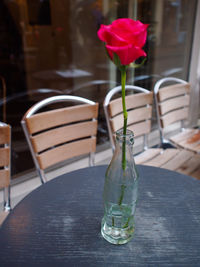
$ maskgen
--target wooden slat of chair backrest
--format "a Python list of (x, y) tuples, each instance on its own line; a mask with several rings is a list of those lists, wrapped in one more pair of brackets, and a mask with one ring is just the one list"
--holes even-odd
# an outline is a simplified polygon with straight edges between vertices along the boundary
[(189, 106), (190, 101), (190, 97), (189, 95), (185, 95), (183, 96), (179, 96), (175, 98), (169, 99), (163, 102), (160, 102), (159, 109), (160, 109), (160, 113), (162, 116), (167, 113), (173, 110)]
[(38, 160), (41, 169), (45, 170), (47, 168), (55, 164), (68, 159), (74, 157), (90, 153), (91, 152), (95, 152), (96, 148), (96, 137), (92, 137), (94, 138), (89, 138), (70, 143), (59, 146), (40, 154), (36, 156)]
[(10, 183), (10, 143), (11, 133), (11, 129), (9, 125), (4, 125), (6, 126), (0, 126), (0, 146), (1, 144), (0, 151), (0, 188), (8, 187)]
[(40, 113), (34, 115), (29, 118), (26, 118), (26, 121), (28, 129), (31, 134), (61, 125), (62, 125), (74, 122), (79, 121), (95, 118), (97, 117), (98, 109), (98, 104), (92, 105), (85, 104), (83, 105), (78, 105), (71, 107), (63, 108)]
[(167, 115), (162, 116), (161, 120), (161, 124), (162, 128), (164, 128), (169, 125), (178, 121), (184, 120), (184, 119), (188, 118), (189, 110), (188, 108), (183, 108), (185, 109), (176, 110), (166, 114)]
[(0, 166), (1, 168), (9, 165), (10, 161), (10, 148), (8, 147), (0, 147)]
[[(136, 137), (141, 135), (148, 134), (150, 131), (151, 127), (152, 107), (153, 95), (150, 91), (150, 93), (140, 93), (127, 96), (126, 97), (126, 104), (128, 115), (128, 122), (127, 124), (129, 129), (134, 131), (134, 136)], [(119, 129), (123, 127), (123, 112), (122, 108), (121, 97), (119, 98), (111, 101), (108, 107), (108, 111), (110, 115), (110, 120), (111, 128), (114, 134), (118, 129)]]
[[(145, 93), (132, 94), (127, 96), (126, 97), (126, 106), (127, 110), (144, 106), (148, 104), (151, 105), (152, 103), (153, 98), (153, 94), (150, 92), (149, 94)], [(108, 108), (110, 116), (113, 117), (118, 114), (123, 112), (122, 103), (121, 97), (111, 101)]]
[[(151, 119), (152, 109), (152, 107), (150, 106), (148, 107), (144, 107), (133, 110), (128, 111), (128, 119), (127, 123), (129, 127), (131, 125), (133, 124), (137, 124), (138, 122), (145, 121)], [(123, 114), (120, 114), (118, 115), (112, 119), (111, 120), (111, 126), (113, 131), (115, 132), (119, 129), (123, 127)]]
[(8, 187), (10, 184), (10, 170), (8, 169), (3, 169), (1, 170), (0, 171), (0, 189), (5, 188), (3, 187)]
[(159, 100), (158, 112), (160, 113), (160, 117), (161, 127), (164, 128), (169, 125), (178, 121), (184, 120), (188, 119), (189, 112), (190, 96), (190, 84), (174, 84), (176, 85), (167, 86), (160, 89), (158, 93), (158, 102)]
[(158, 94), (159, 102), (161, 102), (169, 98), (170, 98), (182, 95), (189, 94), (190, 94), (190, 92), (191, 88), (189, 83), (185, 84), (178, 84), (167, 86), (164, 87), (159, 90)]
[(151, 121), (149, 120), (147, 121), (141, 122), (136, 124), (130, 125), (129, 124), (128, 129), (132, 130), (134, 133), (134, 137), (137, 137), (142, 136), (146, 134), (150, 133), (151, 129)]
[(29, 137), (30, 139), (40, 167), (43, 170), (57, 163), (79, 155), (87, 154), (91, 152), (95, 152), (96, 148), (97, 119), (98, 111), (98, 104), (92, 105), (84, 104), (71, 107), (63, 108), (36, 114), (31, 116), (30, 118), (26, 118), (27, 127), (31, 133), (35, 133)]
[(56, 146), (60, 144), (64, 143), (78, 139), (85, 138), (89, 136), (93, 136), (96, 135), (97, 127), (97, 121), (86, 121), (88, 122), (83, 122), (72, 125), (65, 126), (48, 130), (44, 132), (30, 137), (33, 145), (34, 150), (38, 153), (49, 148)]
[(10, 126), (6, 125), (8, 126), (0, 126), (0, 145), (9, 144), (10, 144), (10, 133), (11, 135), (10, 130)]

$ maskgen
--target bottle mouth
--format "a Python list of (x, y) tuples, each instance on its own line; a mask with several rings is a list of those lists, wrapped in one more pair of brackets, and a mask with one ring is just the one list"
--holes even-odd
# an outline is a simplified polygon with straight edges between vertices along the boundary
[(121, 141), (125, 141), (126, 139), (126, 142), (130, 142), (130, 143), (134, 144), (134, 135), (133, 131), (129, 130), (130, 129), (126, 129), (126, 134), (123, 133), (123, 129), (119, 129), (121, 130), (117, 130), (116, 133), (116, 138)]

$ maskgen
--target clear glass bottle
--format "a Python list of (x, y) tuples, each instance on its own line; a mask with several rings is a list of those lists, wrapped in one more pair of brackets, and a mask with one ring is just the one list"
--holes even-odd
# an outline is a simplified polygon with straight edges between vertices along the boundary
[(134, 216), (136, 205), (137, 200), (138, 184), (138, 172), (137, 172), (134, 160), (133, 153), (134, 136), (132, 131), (128, 130), (124, 137), (123, 132), (124, 131), (120, 130), (116, 132), (116, 147), (111, 161), (106, 172), (103, 196), (104, 206), (104, 216), (102, 220), (101, 229), (101, 233), (104, 238), (109, 242), (115, 244), (124, 244), (128, 242), (133, 237), (135, 228), (134, 223)]

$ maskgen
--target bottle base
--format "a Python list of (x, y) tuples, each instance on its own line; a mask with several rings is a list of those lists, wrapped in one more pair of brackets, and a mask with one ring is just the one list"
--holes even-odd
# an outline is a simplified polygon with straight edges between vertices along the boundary
[(125, 244), (127, 243), (133, 238), (134, 234), (134, 230), (135, 230), (134, 226), (130, 226), (126, 228), (121, 228), (111, 227), (106, 224), (106, 222), (102, 221), (101, 232), (102, 235), (104, 239), (113, 244), (118, 245)]

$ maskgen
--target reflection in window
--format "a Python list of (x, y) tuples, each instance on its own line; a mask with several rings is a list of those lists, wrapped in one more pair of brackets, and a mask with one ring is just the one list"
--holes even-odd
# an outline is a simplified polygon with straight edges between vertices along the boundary
[(145, 64), (140, 68), (134, 70), (129, 69), (127, 75), (127, 84), (134, 84), (152, 90), (155, 83), (160, 77), (172, 76), (187, 79), (189, 68), (197, 1), (178, 0), (69, 0), (1, 0), (0, 4), (0, 40), (0, 75), (4, 76), (7, 86), (7, 99), (17, 96), (17, 100), (7, 103), (7, 122), (12, 125), (13, 149), (13, 175), (34, 167), (21, 127), (20, 122), (23, 115), (31, 105), (47, 96), (45, 92), (37, 94), (32, 93), (42, 88), (59, 90), (63, 93), (68, 93), (84, 97), (100, 102), (98, 136), (97, 144), (100, 145), (108, 142), (107, 129), (102, 104), (107, 91), (111, 88), (120, 83), (120, 75), (116, 67), (107, 57), (104, 46), (97, 36), (97, 31), (101, 24), (109, 24), (114, 20), (121, 17), (127, 17), (140, 20), (149, 24), (147, 41), (144, 48), (148, 55)]
[(29, 23), (31, 25), (50, 25), (51, 23), (50, 9), (50, 5), (49, 0), (27, 0), (28, 9)]

